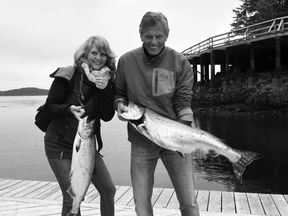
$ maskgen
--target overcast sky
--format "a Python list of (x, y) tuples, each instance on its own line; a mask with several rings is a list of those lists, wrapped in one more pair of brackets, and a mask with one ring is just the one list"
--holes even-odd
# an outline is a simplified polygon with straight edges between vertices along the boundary
[(212, 36), (230, 31), (234, 15), (232, 10), (240, 5), (241, 0), (0, 0), (0, 91), (25, 87), (35, 87), (49, 89), (52, 79), (48, 76), (59, 67), (73, 64), (73, 55), (76, 49), (89, 37), (93, 35), (101, 35), (107, 39), (118, 59), (124, 53), (141, 45), (138, 29), (142, 16), (148, 11), (160, 11), (167, 17), (170, 29), (170, 34), (166, 44), (180, 52), (191, 46)]

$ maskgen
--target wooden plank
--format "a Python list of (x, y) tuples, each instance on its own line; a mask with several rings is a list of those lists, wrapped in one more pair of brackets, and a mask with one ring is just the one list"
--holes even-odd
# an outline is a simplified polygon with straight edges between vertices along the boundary
[(161, 194), (163, 192), (164, 188), (153, 188), (153, 192), (151, 200), (152, 205), (153, 207)]
[(25, 196), (27, 198), (33, 198), (37, 199), (37, 197), (41, 195), (41, 193), (45, 192), (45, 191), (50, 189), (50, 188), (54, 186), (54, 183), (53, 183), (49, 182), (51, 183), (46, 184), (37, 190), (34, 190), (34, 191), (30, 193)]
[(181, 206), (179, 206), (179, 202), (177, 198), (176, 192), (174, 191), (169, 202), (167, 206), (167, 208), (172, 209), (177, 209)]
[(15, 183), (16, 182), (11, 182), (6, 185), (6, 187), (3, 187), (0, 191), (0, 196), (2, 196), (9, 192), (14, 190), (28, 183), (24, 181), (18, 181)]
[(88, 193), (85, 197), (84, 200), (84, 202), (90, 203), (94, 201), (93, 200), (99, 196), (99, 192), (97, 191), (95, 187), (91, 187), (92, 188), (89, 188)]
[(166, 206), (167, 206), (170, 199), (173, 193), (174, 189), (168, 188), (164, 188), (164, 189), (156, 201), (154, 205), (155, 208), (166, 208)]
[(118, 199), (122, 197), (120, 196), (124, 196), (123, 195), (127, 190), (129, 190), (130, 187), (128, 186), (120, 186), (116, 192), (114, 199), (114, 202), (117, 203)]
[(247, 193), (242, 193), (236, 192), (234, 193), (235, 199), (236, 213), (239, 214), (250, 214), (250, 211), (248, 201), (246, 194)]
[(42, 189), (39, 194), (36, 195), (31, 198), (35, 199), (40, 199), (40, 200), (44, 199), (50, 195), (51, 195), (51, 190), (53, 193), (55, 187), (56, 188), (58, 189), (58, 185), (57, 184), (53, 182), (54, 183), (49, 184), (49, 187), (48, 184), (46, 189), (44, 189), (44, 187), (40, 189)]
[(119, 205), (128, 205), (128, 204), (133, 198), (133, 192), (132, 187), (129, 187), (128, 190), (125, 191), (121, 197), (117, 200), (116, 204)]
[(234, 194), (233, 192), (222, 192), (222, 212), (225, 213), (235, 213), (236, 211), (235, 207)]
[(278, 215), (280, 215), (275, 204), (274, 203), (272, 198), (270, 194), (259, 194), (260, 199), (263, 205), (264, 210), (266, 215), (280, 216)]
[[(0, 183), (0, 191), (8, 186), (10, 185), (8, 184), (16, 184), (17, 183), (16, 180), (6, 179), (2, 179)], [(20, 181), (22, 180), (17, 180)]]
[(26, 196), (34, 191), (35, 191), (49, 183), (50, 182), (46, 182), (42, 181), (43, 182), (35, 182), (37, 183), (31, 186), (32, 187), (27, 188), (23, 191), (19, 193), (14, 195), (15, 198), (21, 198), (26, 197)]
[(209, 200), (209, 196), (210, 192), (208, 191), (203, 190), (199, 190), (198, 193), (197, 198), (197, 202), (199, 206), (199, 210), (202, 211), (207, 211), (208, 209)]
[(221, 212), (221, 192), (219, 191), (210, 191), (210, 195), (209, 202), (208, 211), (215, 212)]
[(17, 194), (27, 189), (28, 188), (29, 188), (35, 184), (35, 181), (26, 181), (22, 183), (24, 184), (16, 189), (12, 190), (4, 195), (6, 196), (4, 197), (13, 197)]
[[(153, 207), (155, 203), (162, 192), (163, 190), (163, 188), (153, 188), (153, 191), (151, 201)], [(132, 198), (128, 204), (128, 206), (135, 206), (134, 198), (133, 200)]]
[(22, 180), (8, 180), (4, 182), (3, 183), (2, 181), (3, 185), (1, 185), (0, 191), (7, 189), (10, 187), (15, 185), (19, 183), (20, 182), (22, 182)]
[(39, 199), (43, 200), (46, 199), (52, 195), (56, 193), (60, 190), (60, 187), (57, 185), (53, 185), (53, 187), (52, 187), (48, 190), (44, 192), (36, 198)]
[(286, 215), (288, 216), (288, 204), (284, 196), (282, 195), (277, 194), (273, 194), (271, 195), (273, 200), (277, 207), (279, 212), (280, 212), (280, 215), (285, 216), (283, 215), (287, 216)]
[(265, 213), (259, 197), (257, 193), (247, 193), (247, 196), (250, 208), (251, 214), (260, 215), (265, 215)]
[(58, 185), (53, 189), (57, 191), (53, 192), (55, 191), (51, 191), (51, 194), (49, 195), (45, 198), (44, 199), (44, 200), (55, 201), (62, 201), (63, 197), (62, 196), (62, 192), (59, 185)]

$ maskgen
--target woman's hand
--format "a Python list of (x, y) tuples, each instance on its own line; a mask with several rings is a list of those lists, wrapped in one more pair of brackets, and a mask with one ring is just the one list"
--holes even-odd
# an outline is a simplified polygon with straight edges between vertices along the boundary
[(97, 75), (99, 76), (95, 76), (95, 84), (97, 88), (102, 89), (106, 88), (107, 84), (108, 86), (108, 82), (110, 78), (110, 77), (103, 75), (105, 76), (101, 75)]
[(83, 109), (81, 106), (70, 105), (72, 106), (69, 107), (71, 112), (75, 117), (76, 119), (80, 120), (81, 116), (85, 113), (84, 107)]

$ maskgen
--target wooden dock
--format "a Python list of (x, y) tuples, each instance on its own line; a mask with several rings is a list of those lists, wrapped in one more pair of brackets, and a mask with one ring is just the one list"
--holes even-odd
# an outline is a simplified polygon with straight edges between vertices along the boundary
[[(61, 209), (62, 196), (57, 182), (19, 180), (6, 179), (0, 179), (0, 216), (59, 216)], [(288, 195), (228, 192), (199, 190), (197, 193), (197, 199), (202, 216), (258, 216), (262, 215), (277, 216), (288, 216)], [(179, 205), (174, 190), (169, 188), (154, 188), (152, 200), (153, 203), (155, 216), (180, 216)], [(135, 216), (132, 189), (130, 186), (117, 186), (115, 198), (115, 216)], [(99, 194), (92, 185), (89, 188), (84, 201), (81, 206), (82, 216), (96, 215), (100, 216), (99, 203)]]

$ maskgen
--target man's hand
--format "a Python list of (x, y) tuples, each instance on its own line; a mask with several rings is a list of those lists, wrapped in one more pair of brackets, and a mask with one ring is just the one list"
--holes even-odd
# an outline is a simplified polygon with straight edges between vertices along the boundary
[(80, 120), (81, 116), (85, 113), (85, 110), (80, 106), (71, 105), (70, 108), (69, 106), (71, 112), (75, 117), (77, 120)]
[(118, 102), (116, 106), (117, 106), (117, 115), (119, 119), (119, 120), (124, 121), (128, 121), (128, 120), (122, 117), (121, 114), (128, 111), (128, 107), (122, 102)]

